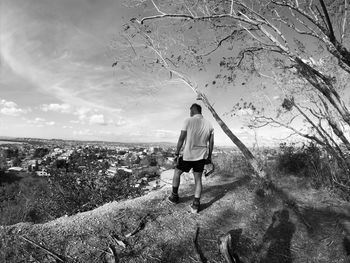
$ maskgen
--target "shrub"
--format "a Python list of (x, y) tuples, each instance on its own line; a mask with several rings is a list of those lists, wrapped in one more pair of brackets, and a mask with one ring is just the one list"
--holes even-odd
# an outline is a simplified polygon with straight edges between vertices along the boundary
[(313, 186), (317, 187), (329, 185), (333, 185), (332, 174), (345, 174), (345, 172), (340, 168), (335, 160), (330, 156), (326, 152), (326, 151), (312, 143), (308, 144), (298, 147), (294, 144), (286, 145), (288, 144), (284, 143), (280, 145), (279, 153), (277, 160), (277, 169), (285, 173), (291, 173), (297, 176), (301, 176), (310, 178)]
[(245, 175), (253, 173), (253, 171), (249, 164), (244, 157), (244, 156), (239, 153), (234, 153), (232, 152), (228, 153), (222, 152), (224, 153), (220, 153), (215, 157), (214, 157), (212, 161), (216, 168), (214, 169), (218, 172), (223, 175), (227, 175), (231, 176), (235, 175)]
[(288, 173), (300, 174), (305, 172), (306, 167), (307, 169), (308, 163), (308, 156), (306, 152), (301, 148), (295, 147), (295, 144), (288, 145), (285, 143), (281, 143), (277, 160), (277, 166), (278, 170)]
[(52, 176), (48, 178), (29, 176), (19, 181), (15, 181), (11, 183), (7, 183), (0, 187), (0, 225), (8, 225), (20, 222), (27, 221), (35, 223), (41, 223), (65, 215), (69, 215), (93, 209), (107, 202), (140, 196), (142, 193), (142, 189), (133, 187), (131, 180), (130, 174), (120, 170), (115, 177), (99, 176), (93, 173), (88, 174), (68, 173), (64, 173), (57, 170), (55, 174), (51, 170)]
[(22, 179), (22, 177), (20, 177), (14, 173), (10, 172), (5, 173), (4, 171), (0, 171), (0, 186), (4, 184), (7, 184), (12, 183), (16, 181), (18, 181)]
[(34, 154), (33, 153), (33, 158), (41, 158), (45, 156), (45, 155), (49, 153), (49, 149), (47, 148), (36, 148)]

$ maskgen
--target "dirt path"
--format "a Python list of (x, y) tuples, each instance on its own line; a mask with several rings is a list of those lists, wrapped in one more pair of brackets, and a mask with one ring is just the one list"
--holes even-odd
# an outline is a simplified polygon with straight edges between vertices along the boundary
[[(191, 183), (180, 188), (181, 203), (177, 205), (170, 204), (165, 200), (172, 189), (168, 186), (136, 199), (106, 204), (94, 210), (68, 217), (63, 217), (44, 224), (20, 224), (0, 228), (1, 247), (0, 262), (56, 262), (54, 258), (22, 238), (27, 238), (55, 253), (67, 262), (105, 262), (111, 247), (118, 256), (118, 262), (200, 262), (194, 248), (193, 239), (197, 228), (199, 227), (199, 245), (207, 262), (225, 262), (218, 249), (217, 241), (220, 236), (232, 230), (234, 246), (243, 262), (346, 262), (346, 256), (350, 254), (349, 247), (350, 238), (346, 225), (350, 220), (350, 207), (348, 203), (337, 200), (326, 191), (310, 189), (303, 181), (293, 177), (280, 179), (275, 192), (267, 197), (260, 197), (255, 194), (255, 182), (246, 177), (227, 177), (216, 175), (205, 181), (201, 212), (197, 215), (189, 213), (189, 206), (193, 197)], [(129, 237), (125, 237), (139, 226), (141, 230)], [(290, 204), (288, 200), (292, 198), (297, 201), (297, 207)], [(121, 242), (117, 243), (116, 239), (124, 242), (125, 248)]]

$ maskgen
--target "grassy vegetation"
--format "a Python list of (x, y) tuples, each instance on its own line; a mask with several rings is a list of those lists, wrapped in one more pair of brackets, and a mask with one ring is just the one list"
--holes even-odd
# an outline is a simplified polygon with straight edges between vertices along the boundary
[[(314, 144), (305, 144), (298, 147), (294, 144), (287, 145), (285, 143), (280, 145), (279, 152), (275, 164), (275, 172), (286, 175), (295, 175), (295, 176), (307, 178), (313, 188), (317, 189), (322, 188), (330, 189), (338, 193), (340, 198), (349, 201), (350, 197), (349, 193), (350, 185), (346, 186), (349, 182), (347, 173), (345, 169), (338, 165), (337, 161), (321, 149)], [(344, 182), (344, 184), (340, 184), (339, 182)]]
[(55, 219), (64, 215), (69, 215), (93, 209), (105, 203), (117, 200), (136, 197), (142, 195), (142, 189), (133, 187), (129, 174), (119, 170), (117, 177), (105, 177), (92, 174), (75, 174), (71, 173), (63, 174), (57, 173), (50, 177), (38, 177), (30, 174), (26, 177), (20, 178), (15, 175), (7, 174), (1, 176), (0, 193), (0, 225), (9, 225), (21, 222), (27, 222), (40, 223)]
[[(112, 177), (98, 176), (94, 174), (58, 173), (49, 178), (45, 178), (29, 175), (23, 178), (15, 175), (2, 173), (0, 177), (0, 225), (9, 225), (22, 222), (42, 223), (64, 215), (69, 215), (93, 209), (107, 202), (140, 196), (144, 192), (139, 188), (133, 187), (134, 183), (129, 175), (120, 170), (118, 176)], [(345, 173), (332, 160), (313, 144), (301, 146), (281, 144), (277, 155), (274, 160), (265, 165), (268, 172), (278, 178), (282, 176), (291, 175), (305, 178), (315, 188), (325, 187), (337, 191), (345, 199), (349, 198), (348, 192), (332, 181), (332, 173)], [(216, 167), (216, 172), (222, 176), (232, 177), (246, 175), (251, 175), (253, 171), (242, 155), (229, 153), (222, 153), (213, 160)], [(143, 170), (136, 174), (136, 178), (159, 176), (157, 167), (151, 167), (147, 170)]]
[[(222, 153), (213, 160), (216, 166), (216, 175), (206, 179), (202, 199), (203, 211), (199, 217), (186, 212), (193, 193), (191, 187), (181, 189), (181, 203), (175, 207), (164, 201), (168, 194), (166, 190), (155, 193), (150, 197), (131, 200), (126, 203), (111, 203), (89, 212), (47, 223), (6, 228), (7, 233), (0, 238), (0, 257), (10, 262), (24, 262), (32, 256), (41, 262), (50, 262), (50, 258), (41, 249), (36, 249), (18, 237), (23, 235), (37, 242), (42, 241), (53, 251), (65, 257), (68, 262), (104, 262), (105, 252), (113, 242), (113, 235), (125, 242), (126, 248), (114, 245), (121, 262), (192, 262), (195, 257), (192, 240), (196, 228), (200, 223), (201, 229), (199, 242), (209, 262), (225, 262), (214, 243), (220, 235), (232, 229), (239, 232), (240, 238), (237, 245), (242, 259), (246, 262), (284, 262), (285, 257), (294, 262), (328, 262), (333, 258), (340, 262), (344, 256), (342, 242), (347, 242), (340, 227), (342, 220), (346, 219), (345, 215), (331, 212), (323, 202), (325, 200), (331, 204), (341, 203), (340, 197), (330, 198), (328, 189), (337, 189), (327, 173), (332, 165), (320, 151), (308, 146), (282, 145), (273, 161), (266, 162), (266, 166), (280, 189), (276, 189), (270, 196), (261, 197), (255, 194), (256, 181), (247, 177), (253, 172), (240, 154)], [(81, 177), (71, 174), (49, 178), (26, 178), (6, 185), (8, 200), (7, 217), (18, 221), (42, 222), (56, 216), (75, 213), (88, 210), (112, 200), (137, 196), (143, 194), (133, 190), (127, 177), (99, 180), (92, 175)], [(124, 236), (135, 229), (142, 218), (146, 218), (146, 222), (139, 234), (129, 238)], [(299, 207), (291, 206), (286, 191), (298, 201)], [(138, 177), (146, 175), (146, 171), (142, 171)], [(24, 203), (29, 199), (33, 203)], [(17, 201), (22, 205), (16, 207)]]

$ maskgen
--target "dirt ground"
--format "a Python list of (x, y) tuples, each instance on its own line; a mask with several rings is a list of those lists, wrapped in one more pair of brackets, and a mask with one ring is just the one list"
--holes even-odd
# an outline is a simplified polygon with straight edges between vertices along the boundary
[[(252, 178), (232, 175), (215, 174), (204, 180), (204, 189), (201, 201), (202, 207), (199, 214), (191, 214), (189, 206), (193, 198), (193, 186), (191, 182), (179, 189), (180, 201), (178, 205), (169, 204), (166, 199), (172, 189), (169, 185), (136, 199), (109, 203), (94, 210), (67, 217), (63, 217), (44, 224), (32, 224), (24, 223), (0, 228), (0, 262), (144, 262), (226, 262), (218, 247), (218, 237), (230, 232), (233, 238), (232, 245), (239, 262), (292, 262), (296, 263), (313, 262), (317, 263), (342, 262), (350, 262), (350, 204), (342, 201), (326, 189), (316, 190), (311, 187), (307, 180), (291, 176), (279, 178), (269, 192), (256, 194), (257, 182)], [(199, 230), (198, 239), (199, 248), (202, 254), (200, 259), (194, 245), (194, 239), (197, 228)], [(133, 235), (125, 237), (137, 229)]]

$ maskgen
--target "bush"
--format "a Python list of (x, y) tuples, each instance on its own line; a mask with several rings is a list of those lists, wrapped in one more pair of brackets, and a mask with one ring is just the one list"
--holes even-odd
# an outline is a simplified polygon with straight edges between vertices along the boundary
[(117, 175), (113, 177), (99, 176), (95, 174), (62, 173), (58, 171), (55, 173), (51, 171), (52, 176), (47, 178), (30, 176), (11, 183), (7, 183), (0, 187), (0, 225), (8, 225), (26, 221), (36, 223), (40, 223), (55, 219), (64, 215), (69, 215), (93, 209), (107, 202), (129, 198), (133, 198), (142, 195), (142, 189), (133, 187), (130, 178), (130, 174), (119, 170)]
[(277, 169), (286, 173), (293, 173), (299, 175), (305, 173), (306, 170), (308, 166), (309, 161), (308, 160), (309, 157), (304, 149), (295, 147), (295, 144), (287, 145), (286, 143), (282, 143), (281, 145), (280, 143), (280, 151), (278, 155), (277, 162)]
[[(36, 223), (42, 222), (42, 219), (39, 218), (39, 211), (46, 211), (46, 206), (45, 199), (49, 194), (49, 189), (46, 180), (43, 178), (32, 177), (30, 176), (19, 181), (15, 181), (11, 183), (7, 183), (0, 187), (0, 224), (3, 225), (14, 224), (19, 222), (28, 221)], [(37, 214), (34, 217), (34, 211)]]
[(49, 153), (49, 149), (47, 148), (36, 148), (34, 154), (33, 153), (33, 158), (41, 158), (45, 156), (45, 155)]
[(288, 144), (284, 143), (280, 145), (280, 151), (278, 155), (277, 162), (277, 169), (285, 173), (291, 173), (297, 176), (309, 177), (312, 181), (313, 186), (319, 187), (322, 185), (329, 185), (333, 184), (331, 178), (333, 172), (339, 173), (343, 173), (334, 159), (331, 158), (324, 150), (312, 143), (308, 144), (298, 147), (294, 144), (286, 145)]
[(221, 153), (214, 157), (213, 157), (212, 161), (215, 166), (215, 170), (221, 174), (226, 175), (232, 176), (235, 175), (245, 175), (253, 173), (253, 171), (251, 167), (242, 154), (238, 153)]
[(0, 186), (4, 184), (7, 184), (12, 183), (16, 181), (18, 181), (22, 179), (22, 177), (20, 177), (14, 173), (10, 172), (5, 173), (4, 171), (0, 171)]

